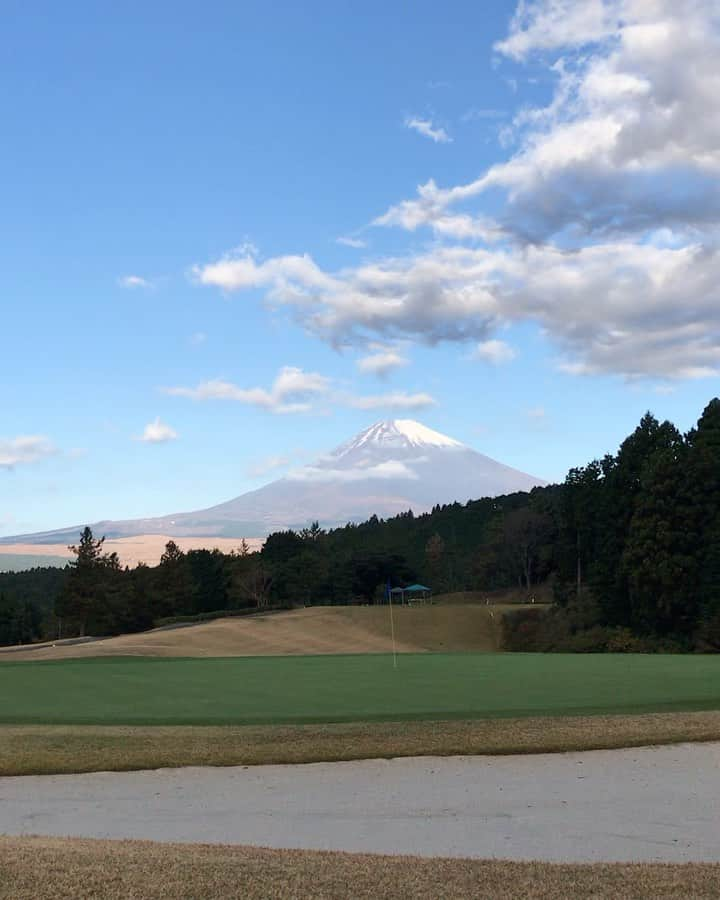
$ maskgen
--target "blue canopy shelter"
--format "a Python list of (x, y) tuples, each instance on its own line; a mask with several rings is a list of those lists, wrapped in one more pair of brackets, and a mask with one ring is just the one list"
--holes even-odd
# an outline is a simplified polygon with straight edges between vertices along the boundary
[(402, 603), (406, 603), (410, 605), (414, 603), (423, 603), (428, 601), (432, 595), (432, 590), (428, 587), (424, 585), (416, 583), (407, 586), (403, 588), (399, 587), (394, 588), (389, 592), (392, 600), (398, 600)]

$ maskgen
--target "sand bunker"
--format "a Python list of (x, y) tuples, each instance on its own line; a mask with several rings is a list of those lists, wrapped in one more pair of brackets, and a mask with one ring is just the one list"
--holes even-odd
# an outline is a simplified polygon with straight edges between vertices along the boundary
[(170, 770), (0, 779), (0, 833), (243, 844), (282, 848), (328, 849), (367, 852), (563, 861), (720, 861), (720, 743), (534, 756), (423, 758), (303, 765)]

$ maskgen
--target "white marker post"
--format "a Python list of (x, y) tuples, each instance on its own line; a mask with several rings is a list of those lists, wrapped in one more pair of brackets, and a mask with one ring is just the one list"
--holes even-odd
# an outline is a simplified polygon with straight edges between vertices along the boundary
[(394, 622), (392, 600), (392, 592), (388, 582), (388, 586), (387, 590), (390, 610), (390, 616), (391, 632), (393, 652), (393, 668), (397, 670), (397, 659), (394, 628)]

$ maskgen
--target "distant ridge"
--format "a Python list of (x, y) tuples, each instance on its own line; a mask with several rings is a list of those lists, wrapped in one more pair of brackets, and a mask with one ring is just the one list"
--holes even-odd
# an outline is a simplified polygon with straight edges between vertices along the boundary
[[(374, 515), (385, 518), (411, 509), (418, 514), (430, 510), (434, 505), (528, 490), (546, 483), (483, 455), (456, 440), (411, 419), (396, 419), (377, 422), (320, 459), (260, 488), (204, 510), (151, 518), (91, 523), (94, 531), (110, 538), (154, 534), (182, 537), (260, 537), (278, 529), (304, 526), (317, 519), (325, 528), (364, 520)], [(76, 541), (80, 526), (52, 531), (0, 539), (0, 544), (65, 543)]]

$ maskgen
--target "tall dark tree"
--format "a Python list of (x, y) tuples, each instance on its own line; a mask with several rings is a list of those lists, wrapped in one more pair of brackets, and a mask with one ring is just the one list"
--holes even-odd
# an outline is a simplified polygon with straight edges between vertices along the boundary
[(103, 608), (112, 577), (119, 572), (118, 558), (116, 553), (104, 553), (103, 548), (105, 537), (95, 539), (90, 528), (86, 526), (81, 534), (79, 544), (68, 547), (77, 557), (70, 565), (70, 570), (63, 591), (56, 604), (56, 613), (59, 619), (76, 622), (80, 636), (84, 635), (89, 622), (102, 616)]
[(228, 599), (229, 573), (225, 566), (223, 554), (216, 550), (191, 550), (186, 554), (187, 564), (193, 584), (193, 612), (210, 612), (228, 609)]
[(686, 480), (687, 448), (676, 430), (669, 438), (669, 446), (654, 453), (643, 470), (641, 489), (636, 498), (621, 563), (621, 569), (627, 585), (630, 623), (634, 628), (644, 632), (687, 634), (692, 630), (697, 613), (697, 597), (695, 589), (694, 515), (685, 495)]
[(521, 585), (530, 590), (536, 581), (542, 548), (548, 543), (552, 525), (549, 517), (528, 507), (512, 511), (504, 517), (502, 529), (502, 545), (509, 569), (514, 573)]
[(596, 460), (584, 467), (571, 469), (566, 478), (562, 495), (561, 521), (562, 525), (561, 535), (565, 540), (566, 559), (568, 563), (566, 574), (569, 581), (572, 571), (576, 595), (580, 593), (587, 575), (587, 570), (595, 555), (598, 525), (598, 516), (604, 476), (609, 466), (606, 462), (605, 470), (601, 463)]
[(184, 615), (194, 613), (194, 586), (186, 556), (174, 541), (170, 540), (166, 545), (156, 575), (156, 585), (153, 595), (153, 610), (155, 618), (169, 617), (175, 615)]
[(623, 441), (612, 465), (607, 464), (598, 516), (597, 544), (591, 568), (592, 586), (607, 622), (617, 625), (630, 625), (632, 617), (629, 598), (628, 569), (622, 563), (631, 523), (642, 487), (642, 473), (657, 452), (670, 448), (677, 440), (677, 429), (669, 422), (661, 423), (649, 412), (644, 415), (635, 431)]

